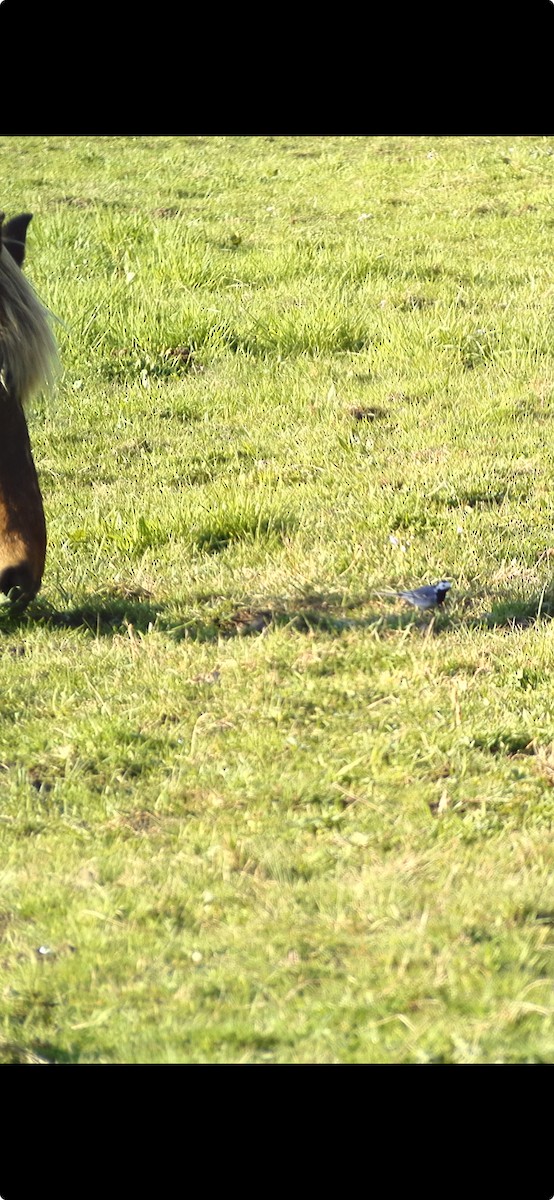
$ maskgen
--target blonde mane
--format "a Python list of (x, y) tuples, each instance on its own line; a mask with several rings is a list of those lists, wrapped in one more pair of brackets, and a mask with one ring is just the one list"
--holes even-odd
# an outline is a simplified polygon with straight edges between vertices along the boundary
[(33, 391), (51, 386), (58, 362), (56, 344), (50, 325), (51, 315), (35, 294), (34, 290), (5, 246), (0, 251), (0, 383), (6, 392), (13, 393), (23, 406)]

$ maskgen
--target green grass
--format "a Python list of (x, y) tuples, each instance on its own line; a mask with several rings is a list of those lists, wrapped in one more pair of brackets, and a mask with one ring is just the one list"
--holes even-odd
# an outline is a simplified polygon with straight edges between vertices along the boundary
[[(30, 415), (31, 437), (45, 501), (50, 546), (42, 592), (23, 617), (0, 611), (0, 1062), (536, 1062), (553, 1060), (554, 790), (554, 527), (554, 140), (541, 138), (101, 138), (0, 140), (3, 209), (33, 211), (26, 271), (62, 323), (58, 332), (63, 369), (55, 395), (35, 399)], [(442, 578), (454, 582), (446, 603), (432, 621), (382, 594)]]

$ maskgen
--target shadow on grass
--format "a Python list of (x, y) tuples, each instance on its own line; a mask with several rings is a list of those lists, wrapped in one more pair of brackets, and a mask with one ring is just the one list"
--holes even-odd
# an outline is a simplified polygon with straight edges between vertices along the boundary
[[(215, 641), (221, 637), (260, 635), (270, 627), (285, 628), (307, 633), (317, 630), (337, 635), (353, 630), (372, 630), (383, 635), (412, 627), (424, 636), (434, 636), (456, 628), (490, 629), (503, 627), (514, 630), (527, 627), (542, 619), (552, 619), (554, 615), (554, 589), (524, 601), (505, 592), (497, 594), (489, 611), (474, 613), (478, 597), (465, 596), (457, 606), (446, 605), (431, 612), (423, 612), (402, 606), (392, 598), (376, 600), (374, 593), (347, 601), (338, 593), (314, 593), (295, 598), (269, 598), (265, 607), (259, 607), (259, 599), (246, 598), (238, 605), (225, 595), (196, 596), (190, 603), (195, 612), (177, 612), (175, 602), (155, 603), (152, 599), (134, 595), (92, 595), (81, 605), (60, 611), (41, 599), (35, 601), (23, 612), (11, 611), (7, 605), (0, 608), (0, 633), (37, 624), (50, 628), (76, 629), (95, 637), (109, 637), (131, 629), (137, 633), (163, 632), (175, 640)], [(198, 610), (205, 603), (206, 617), (198, 617)]]
[[(149, 599), (116, 595), (92, 595), (81, 605), (59, 611), (46, 601), (38, 599), (21, 613), (4, 606), (0, 610), (0, 631), (8, 632), (38, 624), (51, 629), (75, 629), (96, 637), (109, 637), (131, 629), (140, 635), (155, 631), (164, 633), (176, 640), (215, 641), (219, 638), (260, 634), (270, 627), (286, 627), (308, 633), (315, 629), (337, 634), (352, 629), (380, 628), (396, 630), (417, 622), (425, 632), (430, 626), (429, 616), (409, 610), (386, 613), (372, 601), (371, 611), (367, 611), (368, 598), (361, 597), (345, 606), (341, 595), (319, 593), (295, 599), (269, 598), (265, 607), (259, 607), (259, 601), (246, 596), (238, 605), (229, 596), (217, 595), (195, 597), (191, 602), (191, 611), (179, 613), (175, 602), (156, 603)], [(197, 615), (204, 604), (207, 608), (205, 617)], [(355, 610), (364, 610), (362, 615), (349, 615)], [(442, 624), (446, 614), (440, 614)]]
[(474, 616), (468, 623), (469, 627), (476, 626), (483, 628), (506, 628), (514, 630), (526, 628), (535, 624), (540, 620), (551, 620), (554, 616), (554, 586), (549, 590), (543, 589), (539, 595), (531, 596), (527, 599), (515, 597), (507, 591), (497, 593), (489, 610), (478, 616)]
[(0, 1060), (3, 1065), (9, 1065), (67, 1063), (77, 1063), (79, 1059), (79, 1051), (72, 1052), (61, 1049), (54, 1044), (40, 1041), (34, 1041), (27, 1045), (7, 1041), (0, 1044)]
[(502, 593), (495, 601), (492, 609), (481, 618), (480, 624), (494, 630), (495, 626), (509, 626), (513, 629), (525, 629), (542, 619), (552, 620), (554, 616), (554, 589), (549, 592), (542, 592), (537, 596), (530, 596), (529, 600), (515, 599), (509, 593)]

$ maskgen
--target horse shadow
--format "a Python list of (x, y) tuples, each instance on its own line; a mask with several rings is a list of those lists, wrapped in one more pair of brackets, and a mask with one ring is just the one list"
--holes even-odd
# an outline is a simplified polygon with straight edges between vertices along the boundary
[(369, 630), (381, 636), (409, 629), (424, 636), (439, 636), (450, 630), (465, 628), (483, 629), (504, 628), (514, 631), (554, 617), (554, 582), (550, 589), (524, 599), (507, 591), (497, 591), (487, 611), (479, 611), (479, 596), (465, 595), (426, 614), (373, 595), (358, 596), (346, 602), (343, 596), (332, 592), (309, 593), (296, 598), (270, 597), (261, 607), (259, 597), (244, 596), (239, 603), (230, 596), (209, 596), (211, 607), (218, 601), (219, 612), (209, 612), (203, 620), (196, 615), (203, 597), (193, 597), (195, 616), (180, 611), (177, 602), (156, 602), (153, 598), (132, 594), (125, 596), (114, 593), (91, 594), (84, 602), (73, 607), (58, 608), (39, 597), (23, 612), (13, 611), (5, 604), (0, 611), (0, 629), (6, 632), (38, 625), (52, 629), (74, 629), (94, 638), (109, 638), (125, 632), (144, 635), (154, 631), (164, 633), (173, 640), (188, 639), (201, 642), (215, 642), (222, 638), (265, 635), (270, 629), (283, 628), (306, 634), (318, 632), (339, 636), (353, 630)]

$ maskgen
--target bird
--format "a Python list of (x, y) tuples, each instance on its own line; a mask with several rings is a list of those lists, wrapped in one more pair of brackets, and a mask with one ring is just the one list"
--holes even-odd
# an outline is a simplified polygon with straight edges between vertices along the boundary
[(410, 590), (395, 593), (396, 596), (408, 603), (422, 610), (428, 610), (440, 605), (444, 602), (446, 596), (452, 585), (449, 581), (442, 580), (433, 585), (426, 585)]

